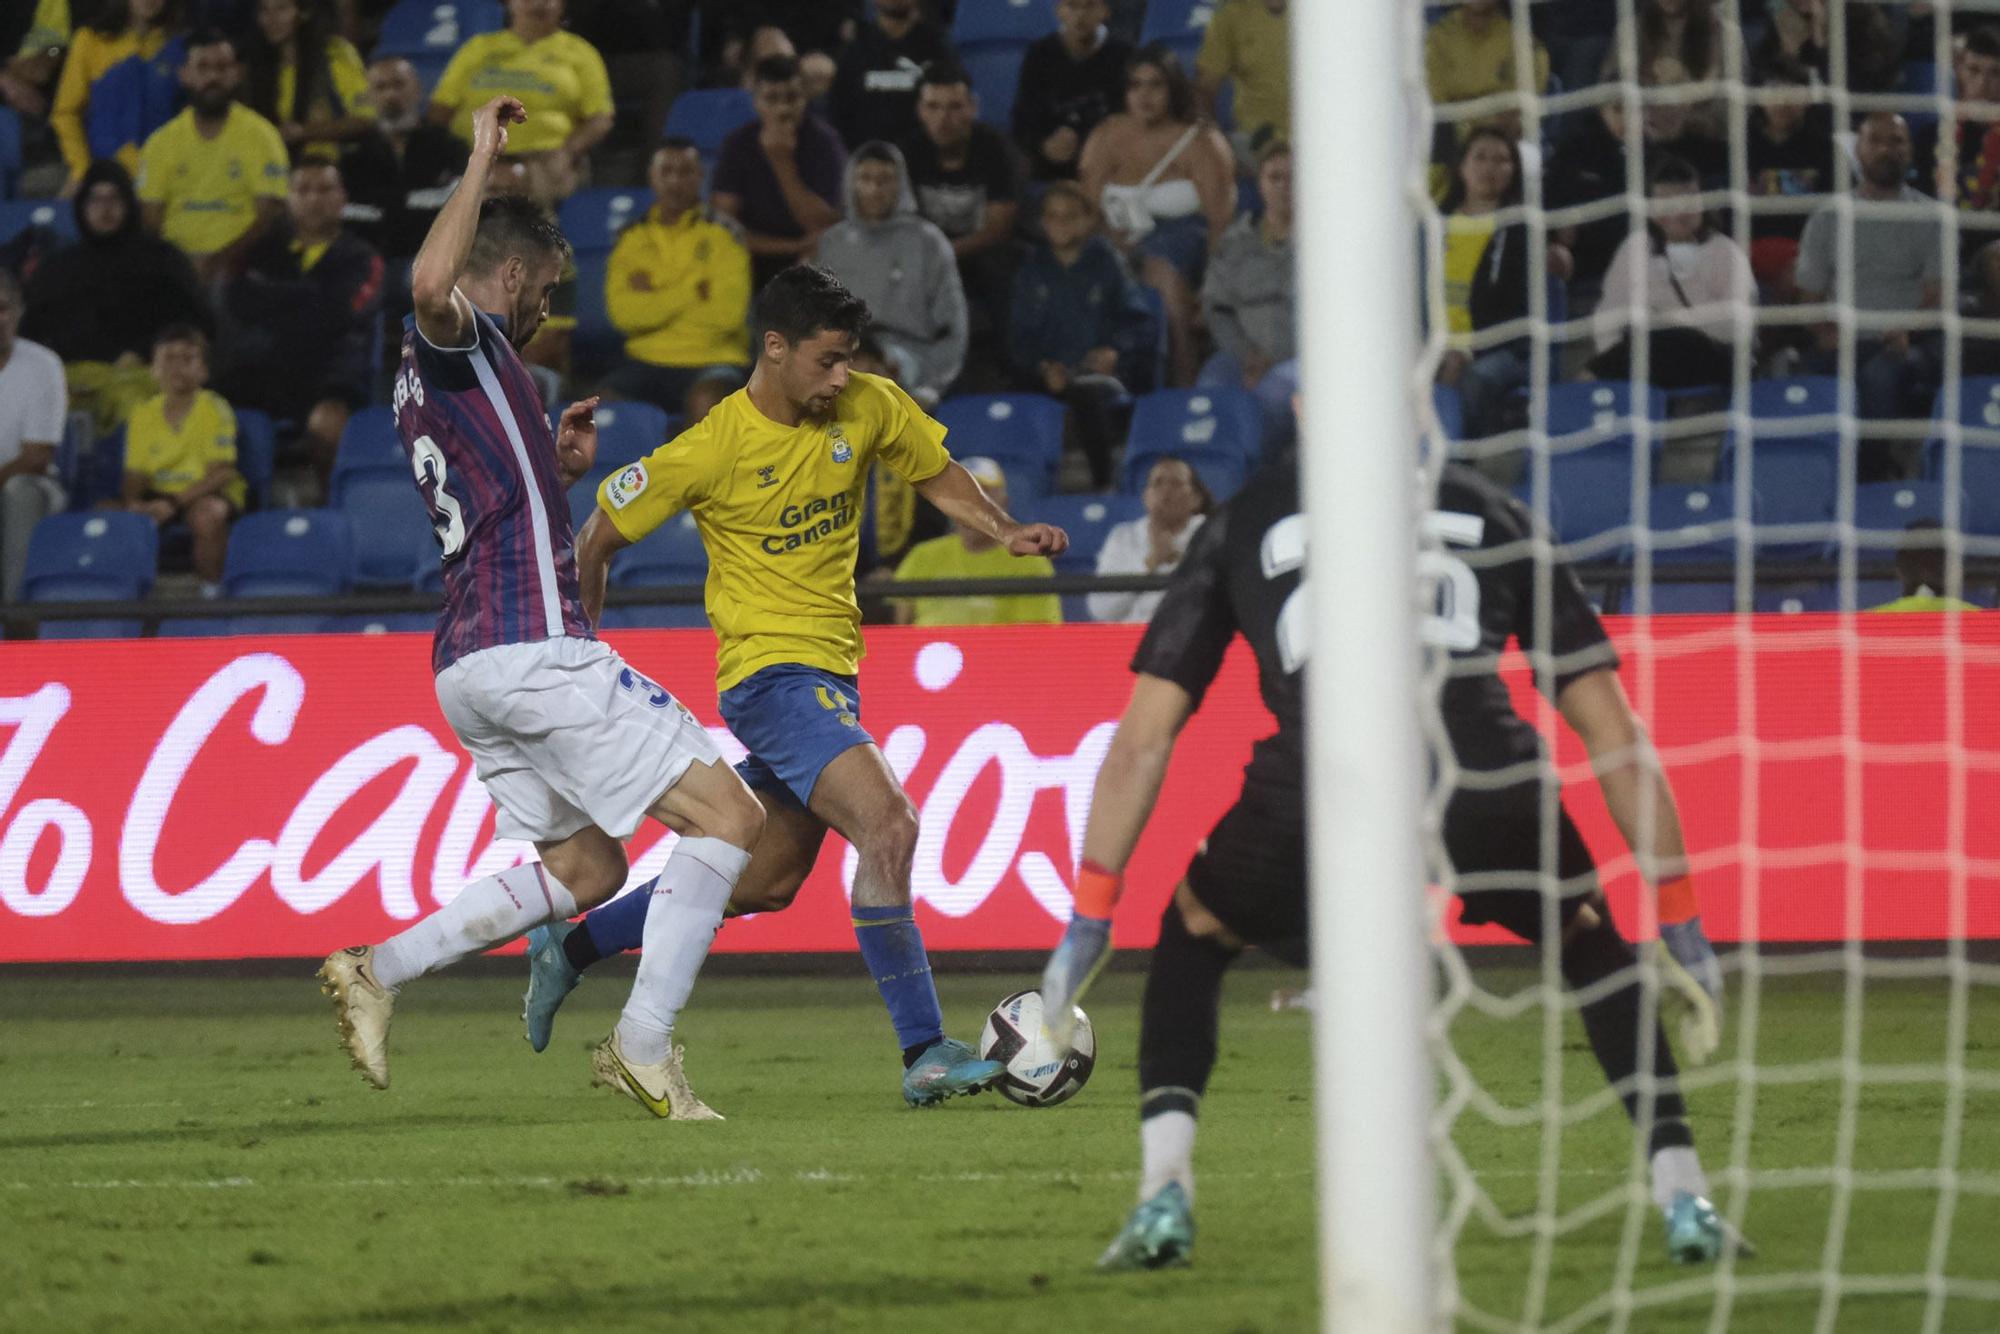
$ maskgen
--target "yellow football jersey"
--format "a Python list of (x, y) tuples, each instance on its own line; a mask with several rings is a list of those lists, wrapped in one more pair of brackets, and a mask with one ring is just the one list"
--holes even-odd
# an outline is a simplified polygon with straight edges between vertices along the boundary
[(692, 511), (710, 561), (704, 600), (718, 640), (718, 691), (725, 691), (764, 667), (787, 662), (853, 675), (864, 652), (854, 576), (868, 469), (876, 457), (913, 484), (930, 480), (952, 462), (942, 443), (946, 431), (890, 380), (858, 372), (853, 374), (829, 418), (786, 427), (763, 415), (743, 389), (728, 397), (696, 425), (646, 458), (610, 476), (599, 489), (599, 504), (621, 535), (636, 543), (683, 509)]
[[(237, 463), (237, 422), (231, 406), (216, 392), (202, 389), (184, 420), (177, 427), (166, 420), (164, 397), (156, 396), (135, 407), (127, 425), (125, 470), (147, 474), (151, 492), (173, 497), (203, 479), (216, 463)], [(246, 487), (240, 476), (226, 486), (222, 494), (239, 512), (245, 507)]]

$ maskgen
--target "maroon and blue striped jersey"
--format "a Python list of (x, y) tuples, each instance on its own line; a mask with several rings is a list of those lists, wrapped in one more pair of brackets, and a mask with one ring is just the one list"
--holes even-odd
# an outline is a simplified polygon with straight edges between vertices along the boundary
[(444, 601), (434, 640), (433, 671), (441, 671), (462, 656), (499, 645), (564, 637), (595, 638), (581, 603), (569, 509), (558, 469), (555, 439), (536, 384), (496, 320), (477, 310), (471, 344), (450, 350), (432, 346), (408, 317), (392, 404), (397, 428), (442, 550)]

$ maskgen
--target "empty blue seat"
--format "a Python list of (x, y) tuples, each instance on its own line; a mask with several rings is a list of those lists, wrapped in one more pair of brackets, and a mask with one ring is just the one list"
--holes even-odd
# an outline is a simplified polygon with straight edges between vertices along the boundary
[(1066, 574), (1089, 574), (1095, 571), (1097, 557), (1110, 530), (1119, 524), (1144, 515), (1144, 505), (1139, 497), (1127, 495), (1069, 495), (1046, 497), (1027, 510), (1034, 520), (1062, 527), (1071, 539), (1069, 549), (1053, 559), (1058, 572)]
[(232, 528), (225, 564), (224, 587), (232, 597), (295, 596), (333, 596), (345, 591), (352, 563), (352, 539), (347, 515), (332, 509), (266, 511), (242, 517)]
[(1549, 459), (1549, 484), (1553, 522), (1561, 542), (1572, 547), (1571, 558), (1604, 558), (1623, 546), (1622, 538), (1608, 536), (1633, 523), (1634, 460), (1630, 443), (1620, 442), (1553, 456)]
[(398, 55), (417, 60), (445, 63), (471, 36), (500, 30), (505, 19), (499, 0), (401, 0), (384, 16), (372, 54), (378, 56)]
[[(2000, 446), (2000, 377), (1966, 377), (1960, 381), (1956, 399), (1945, 389), (1941, 389), (1934, 409), (1934, 421), (1955, 420), (1962, 429), (1962, 440), (1968, 446)], [(1942, 431), (1934, 431), (1929, 446), (1931, 451), (1941, 450), (1945, 442)]]
[(1432, 394), (1433, 411), (1437, 419), (1438, 428), (1448, 442), (1462, 441), (1465, 437), (1462, 396), (1456, 387), (1434, 383)]
[(579, 532), (597, 506), (597, 493), (603, 482), (615, 469), (603, 466), (600, 455), (599, 465), (572, 484), (567, 493), (573, 529)]
[[(1787, 614), (1834, 612), (1841, 610), (1840, 584), (1834, 579), (1816, 582), (1758, 586), (1752, 605), (1759, 612)], [(1901, 595), (1901, 585), (1893, 580), (1861, 580), (1855, 586), (1855, 608), (1865, 610), (1893, 600)]]
[[(1974, 445), (1967, 442), (1960, 452), (1959, 479), (1961, 494), (1969, 500), (1961, 522), (1966, 531), (1988, 536), (2000, 536), (2000, 437), (1994, 445)], [(1942, 483), (1946, 477), (1943, 441), (1934, 441), (1927, 450), (1925, 476)]]
[(391, 408), (377, 405), (357, 408), (350, 417), (338, 443), (330, 484), (330, 499), (335, 506), (341, 503), (344, 488), (367, 474), (379, 478), (391, 475), (408, 482), (412, 475), (411, 463), (402, 446)]
[(66, 202), (46, 200), (21, 200), (17, 201), (0, 201), (0, 244), (9, 241), (30, 228), (38, 226), (52, 229), (61, 240), (67, 243), (77, 240), (75, 219), (70, 205)]
[(259, 410), (238, 408), (235, 412), (237, 423), (237, 468), (244, 478), (251, 502), (258, 509), (269, 504), (271, 485), (275, 469), (275, 427), (269, 416)]
[(942, 402), (934, 415), (948, 430), (948, 446), (957, 458), (984, 456), (996, 459), (1007, 473), (1013, 500), (1030, 501), (1052, 491), (1062, 453), (1066, 408), (1058, 400), (1035, 394), (962, 395)]
[(669, 440), (674, 433), (675, 418), (653, 404), (636, 401), (618, 401), (602, 403), (595, 413), (598, 441), (595, 465), (596, 470), (611, 471), (643, 459)]
[(1155, 454), (1172, 454), (1187, 447), (1234, 455), (1248, 463), (1260, 456), (1263, 446), (1263, 417), (1255, 396), (1245, 390), (1227, 387), (1161, 390), (1136, 398), (1127, 448)]
[(408, 476), (369, 473), (351, 478), (343, 490), (339, 508), (350, 524), (353, 560), (349, 582), (358, 587), (410, 587), (417, 577), (419, 562), (427, 548), (435, 556), (437, 545), (431, 517), (416, 486)]
[(41, 621), (37, 628), (37, 638), (44, 640), (83, 640), (140, 638), (143, 632), (143, 622), (135, 619), (50, 619)]
[(23, 164), (21, 123), (17, 114), (9, 108), (0, 107), (0, 199), (11, 197), (15, 180)]
[[(1816, 551), (1827, 539), (1839, 487), (1840, 465), (1839, 441), (1831, 437), (1759, 437), (1750, 448), (1749, 466), (1752, 488), (1758, 499), (1759, 523), (1781, 530), (1759, 535), (1760, 546), (1774, 554)], [(1718, 485), (1725, 489), (1732, 487), (1742, 454), (1741, 443), (1731, 439), (1725, 448)]]
[(1662, 484), (1652, 487), (1647, 521), (1655, 563), (1733, 560), (1736, 554), (1737, 536), (1733, 521), (1737, 517), (1731, 488), (1712, 484)]
[[(1854, 494), (1854, 524), (1857, 542), (1865, 546), (1894, 548), (1906, 528), (1913, 522), (1928, 520), (1942, 524), (1946, 518), (1942, 483), (1932, 480), (1865, 482), (1856, 486)], [(1965, 510), (1970, 507), (1962, 504), (1959, 520), (1962, 529), (1977, 531)], [(1830, 548), (1837, 552), (1840, 543), (1836, 540)]]
[(578, 191), (562, 203), (558, 217), (563, 231), (577, 252), (607, 253), (613, 248), (620, 233), (634, 221), (642, 217), (653, 202), (651, 193), (643, 189), (597, 187)]
[(1734, 612), (1734, 584), (1725, 582), (1655, 581), (1646, 591), (1643, 600), (1638, 590), (1628, 597), (1627, 609), (1636, 612), (1645, 600), (1653, 614), (1725, 614)]
[(1549, 385), (1547, 394), (1548, 432), (1553, 453), (1631, 441), (1639, 421), (1662, 422), (1666, 413), (1666, 395), (1658, 389), (1639, 389), (1627, 381), (1600, 381)]
[(143, 597), (154, 583), (158, 559), (158, 530), (147, 516), (120, 511), (93, 511), (50, 515), (39, 522), (31, 534), (24, 570), (23, 597), (30, 602), (127, 600)]
[(1011, 110), (1018, 88), (1021, 59), (1029, 45), (1057, 30), (1054, 0), (987, 0), (957, 6), (950, 38), (978, 98), (980, 120), (1004, 130), (1011, 124)]
[(219, 617), (171, 617), (160, 620), (156, 634), (161, 638), (204, 638), (219, 637), (229, 633), (226, 619)]
[(233, 636), (264, 635), (317, 634), (335, 628), (337, 618), (308, 613), (291, 614), (250, 615), (231, 617), (225, 621), (222, 633)]
[(723, 142), (731, 132), (755, 119), (755, 112), (750, 93), (741, 87), (686, 90), (677, 96), (669, 109), (664, 130), (664, 135), (686, 137), (698, 146), (705, 161), (712, 164)]
[(707, 628), (710, 624), (703, 607), (700, 603), (609, 608), (603, 614), (600, 627), (614, 630), (637, 629), (682, 629)]
[(1141, 30), (1140, 44), (1163, 43), (1174, 50), (1192, 78), (1194, 60), (1220, 0), (1150, 0)]
[(576, 325), (573, 347), (577, 356), (594, 364), (607, 364), (623, 347), (623, 337), (610, 321), (605, 287), (608, 262), (608, 255), (579, 252), (575, 257), (574, 310)]
[[(1019, 71), (1027, 46), (1025, 42), (988, 42), (972, 48), (960, 47), (959, 58), (977, 102), (977, 114), (981, 121), (1005, 133), (1011, 125), (1011, 116), (1019, 85)], [(968, 4), (960, 8), (960, 16), (984, 6)]]
[(1803, 376), (1787, 378), (1752, 380), (1749, 385), (1748, 408), (1752, 419), (1765, 420), (1818, 416), (1833, 417), (1840, 413), (1839, 380), (1830, 376)]
[(611, 574), (614, 583), (633, 586), (652, 586), (701, 583), (706, 579), (708, 563), (694, 516), (683, 511), (644, 539), (622, 550), (613, 560)]
[(436, 616), (428, 612), (408, 612), (410, 613), (357, 614), (331, 619), (325, 628), (333, 632), (357, 634), (417, 633), (429, 635), (435, 632)]

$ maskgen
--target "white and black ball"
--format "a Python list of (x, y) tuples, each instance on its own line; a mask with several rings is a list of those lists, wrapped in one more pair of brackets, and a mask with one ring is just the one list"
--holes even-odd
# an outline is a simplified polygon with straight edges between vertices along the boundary
[(996, 1087), (1010, 1100), (1025, 1106), (1044, 1107), (1064, 1102), (1081, 1090), (1094, 1068), (1095, 1044), (1091, 1022), (1080, 1008), (1075, 1010), (1076, 1025), (1070, 1051), (1061, 1051), (1044, 1033), (1042, 997), (1035, 989), (1008, 995), (989, 1015), (979, 1041), (980, 1057), (1001, 1062), (1006, 1067)]

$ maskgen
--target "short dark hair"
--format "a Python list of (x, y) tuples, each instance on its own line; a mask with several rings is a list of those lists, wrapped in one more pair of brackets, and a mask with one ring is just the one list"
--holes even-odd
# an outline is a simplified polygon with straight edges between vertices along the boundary
[(552, 255), (564, 262), (571, 257), (571, 247), (554, 218), (539, 204), (525, 196), (501, 195), (487, 199), (481, 204), (476, 233), (466, 261), (466, 272), (478, 274), (489, 272), (511, 256)]
[(25, 293), (23, 284), (13, 271), (4, 265), (0, 265), (0, 293), (9, 296), (18, 305), (25, 306)]
[(887, 163), (900, 169), (903, 165), (902, 157), (893, 146), (883, 140), (871, 140), (855, 148), (850, 159), (853, 163), (868, 162)]
[(1155, 42), (1139, 49), (1127, 60), (1126, 67), (1127, 78), (1141, 67), (1150, 66), (1160, 71), (1167, 86), (1170, 118), (1179, 122), (1190, 122), (1196, 119), (1197, 107), (1193, 83), (1174, 48), (1163, 43)]
[(752, 79), (753, 83), (787, 83), (801, 78), (801, 70), (798, 60), (792, 56), (779, 54), (763, 57), (753, 66)]
[(153, 350), (176, 344), (194, 344), (206, 360), (210, 349), (209, 339), (200, 328), (190, 323), (179, 322), (166, 325), (157, 332), (152, 342)]
[(700, 145), (694, 140), (684, 135), (667, 135), (662, 137), (656, 150), (686, 151), (691, 150), (700, 155)]
[(789, 343), (796, 344), (822, 331), (836, 331), (860, 337), (872, 321), (866, 303), (847, 289), (834, 275), (819, 266), (801, 264), (784, 269), (767, 283), (757, 297), (753, 328), (760, 338), (764, 332), (776, 332)]
[(1679, 185), (1690, 186), (1698, 190), (1702, 182), (1698, 170), (1685, 158), (1671, 153), (1662, 157), (1653, 167), (1648, 182), (1649, 189), (1663, 185)]
[(2000, 26), (1988, 24), (1973, 28), (1963, 38), (1963, 53), (1990, 58), (2000, 58)]
[(1762, 76), (1758, 81), (1759, 86), (1789, 86), (1810, 87), (1813, 81), (1813, 72), (1795, 56), (1780, 52), (1768, 58), (1765, 62)]
[(923, 68), (918, 85), (919, 92), (925, 87), (940, 87), (971, 86), (971, 78), (964, 66), (955, 59), (945, 58), (929, 62)]
[(228, 46), (235, 55), (235, 41), (227, 32), (217, 27), (209, 26), (196, 30), (184, 39), (183, 46), (186, 55), (190, 56), (197, 50), (215, 46)]
[(325, 169), (333, 171), (345, 187), (345, 174), (339, 162), (329, 158), (305, 157), (294, 162), (289, 169), (288, 176), (294, 176), (303, 171)]

